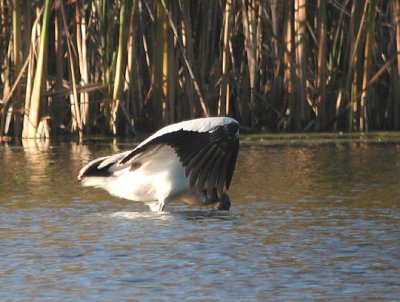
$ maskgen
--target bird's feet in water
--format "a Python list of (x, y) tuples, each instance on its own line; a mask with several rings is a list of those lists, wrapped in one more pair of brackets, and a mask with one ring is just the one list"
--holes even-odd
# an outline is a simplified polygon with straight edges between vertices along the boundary
[(204, 191), (205, 196), (205, 200), (203, 202), (204, 205), (212, 205), (212, 209), (215, 210), (223, 210), (228, 211), (230, 208), (230, 204), (231, 206), (229, 195), (228, 197), (227, 193), (223, 192), (221, 198), (219, 198), (215, 189), (214, 190), (211, 198), (208, 198), (207, 195), (206, 191)]
[(221, 199), (213, 204), (213, 209), (216, 210), (220, 210), (229, 211), (231, 205), (229, 196), (225, 193), (223, 193)]

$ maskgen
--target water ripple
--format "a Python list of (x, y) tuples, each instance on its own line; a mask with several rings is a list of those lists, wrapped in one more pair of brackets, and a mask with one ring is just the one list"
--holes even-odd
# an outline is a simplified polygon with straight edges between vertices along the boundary
[[(230, 212), (212, 211), (208, 209), (193, 209), (174, 204), (163, 213), (151, 213), (145, 205), (114, 198), (99, 190), (82, 188), (74, 178), (82, 163), (82, 157), (92, 158), (107, 151), (82, 145), (66, 145), (48, 149), (9, 149), (0, 152), (0, 169), (4, 174), (0, 187), (0, 285), (2, 299), (15, 301), (38, 300), (74, 300), (105, 301), (130, 299), (152, 301), (167, 300), (222, 301), (302, 301), (319, 300), (328, 301), (358, 300), (391, 301), (400, 300), (400, 252), (399, 245), (400, 239), (399, 174), (392, 166), (399, 166), (399, 157), (396, 145), (372, 145), (362, 149), (349, 146), (328, 145), (255, 148), (242, 148), (231, 190), (232, 208)], [(19, 161), (10, 160), (18, 155)]]

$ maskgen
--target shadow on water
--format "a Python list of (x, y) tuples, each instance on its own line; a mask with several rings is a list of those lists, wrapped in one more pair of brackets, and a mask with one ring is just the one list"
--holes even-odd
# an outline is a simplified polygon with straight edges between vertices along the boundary
[(232, 220), (239, 219), (240, 215), (237, 214), (232, 212), (227, 211), (223, 211), (201, 210), (194, 210), (192, 211), (181, 211), (173, 213), (173, 215), (181, 216), (188, 220), (208, 220), (206, 221), (215, 220)]
[(272, 140), (263, 136), (258, 144), (254, 136), (244, 137), (230, 191), (232, 211), (224, 212), (190, 208), (179, 204), (169, 205), (164, 213), (151, 213), (146, 205), (112, 197), (102, 190), (82, 187), (76, 179), (79, 169), (92, 159), (131, 148), (132, 142), (99, 140), (78, 144), (71, 142), (44, 143), (32, 140), (20, 145), (0, 145), (0, 291), (4, 300), (114, 300), (128, 297), (140, 300), (178, 300), (183, 297), (194, 300), (270, 300), (293, 301), (328, 300), (361, 300), (393, 301), (400, 299), (400, 246), (400, 147), (395, 134), (394, 142), (375, 138), (373, 142), (363, 140), (297, 141), (291, 136)]
[(187, 210), (187, 207), (182, 207), (180, 208), (174, 207), (173, 211), (167, 211), (159, 213), (147, 211), (135, 212), (123, 211), (115, 212), (108, 214), (99, 214), (108, 217), (114, 218), (133, 219), (131, 220), (140, 219), (144, 219), (167, 220), (173, 218), (179, 218), (187, 220), (230, 220), (239, 218), (240, 216), (231, 212), (227, 211), (201, 210)]

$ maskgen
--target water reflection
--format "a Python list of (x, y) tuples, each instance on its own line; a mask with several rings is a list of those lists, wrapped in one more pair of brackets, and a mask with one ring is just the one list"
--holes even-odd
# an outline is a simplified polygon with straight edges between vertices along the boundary
[(70, 142), (48, 143), (29, 141), (19, 145), (1, 145), (0, 150), (0, 227), (0, 291), (4, 300), (113, 300), (130, 297), (141, 300), (177, 300), (183, 297), (199, 300), (277, 300), (289, 301), (330, 300), (398, 300), (400, 296), (399, 271), (400, 267), (399, 232), (400, 223), (399, 188), (399, 144), (334, 144), (289, 146), (284, 144), (264, 147), (243, 147), (240, 151), (237, 168), (231, 187), (232, 211), (225, 213), (174, 205), (162, 214), (149, 212), (146, 205), (115, 198), (100, 190), (81, 187), (75, 178), (79, 169), (91, 159), (131, 148), (132, 142), (99, 141), (81, 144)]
[[(392, 204), (398, 197), (400, 192), (399, 181), (399, 151), (397, 145), (385, 144), (376, 144), (368, 147), (363, 145), (353, 144), (344, 145), (328, 144), (330, 145), (300, 147), (284, 146), (265, 148), (256, 147), (247, 149), (240, 154), (240, 162), (246, 169), (241, 168), (241, 172), (235, 175), (233, 190), (243, 192), (248, 192), (248, 198), (266, 195), (273, 200), (293, 202), (294, 201), (313, 201), (347, 202), (356, 200), (368, 207), (375, 200)], [(253, 190), (245, 190), (249, 187)]]

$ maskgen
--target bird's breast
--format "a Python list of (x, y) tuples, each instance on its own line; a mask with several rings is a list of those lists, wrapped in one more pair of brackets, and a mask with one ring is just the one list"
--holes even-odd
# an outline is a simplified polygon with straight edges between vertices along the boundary
[(182, 165), (173, 149), (166, 145), (155, 152), (150, 156), (141, 158), (140, 162), (132, 162), (133, 166), (115, 173), (112, 178), (112, 184), (109, 190), (112, 194), (128, 199), (139, 201), (157, 200), (161, 198), (170, 200), (189, 189), (189, 184)]

